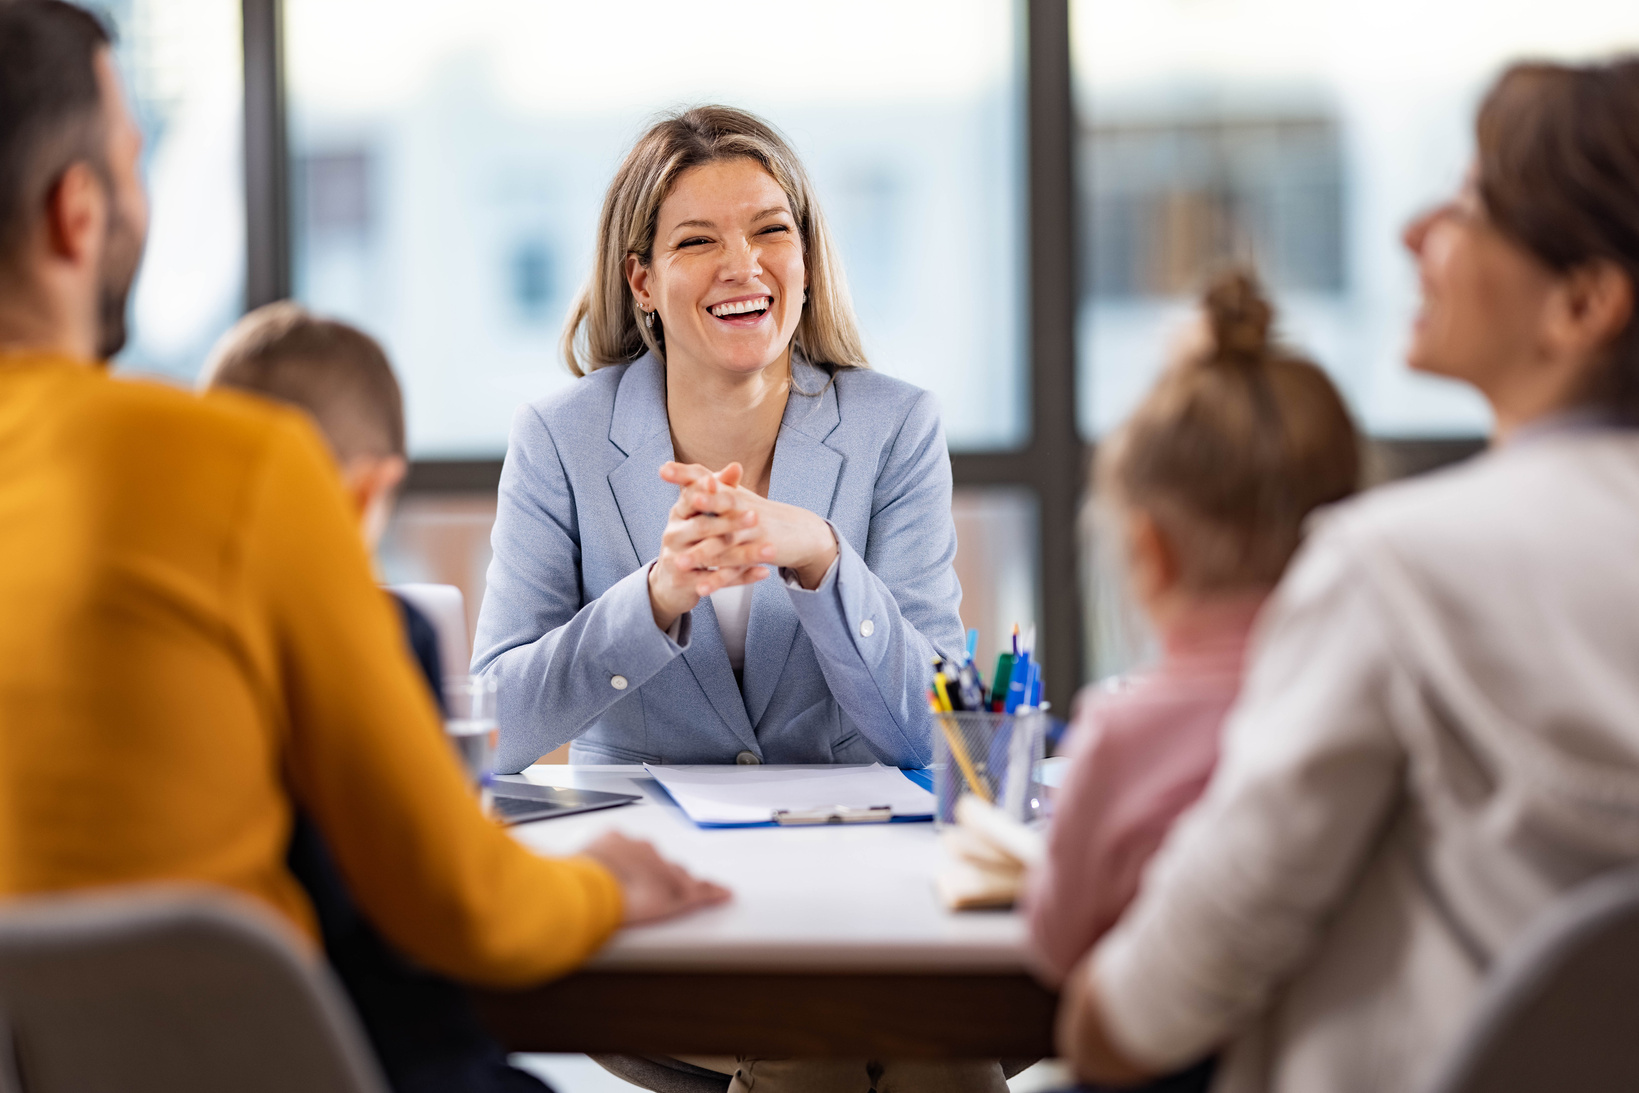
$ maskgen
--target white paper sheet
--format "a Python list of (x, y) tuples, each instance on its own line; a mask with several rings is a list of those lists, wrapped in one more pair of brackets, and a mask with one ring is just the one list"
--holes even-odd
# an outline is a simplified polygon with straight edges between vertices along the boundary
[(661, 783), (692, 821), (705, 825), (768, 823), (777, 809), (803, 811), (841, 807), (856, 808), (891, 807), (896, 817), (930, 817), (934, 809), (934, 796), (907, 778), (899, 769), (875, 764), (868, 766), (811, 766), (645, 765), (649, 774)]

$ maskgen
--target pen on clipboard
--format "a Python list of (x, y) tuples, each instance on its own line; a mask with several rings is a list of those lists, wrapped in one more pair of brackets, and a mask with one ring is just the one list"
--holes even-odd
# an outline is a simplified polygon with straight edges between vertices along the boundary
[(775, 810), (772, 814), (773, 823), (786, 826), (807, 825), (826, 825), (856, 823), (889, 822), (893, 817), (892, 807), (888, 805), (866, 806), (849, 806), (839, 805), (834, 807), (808, 810)]

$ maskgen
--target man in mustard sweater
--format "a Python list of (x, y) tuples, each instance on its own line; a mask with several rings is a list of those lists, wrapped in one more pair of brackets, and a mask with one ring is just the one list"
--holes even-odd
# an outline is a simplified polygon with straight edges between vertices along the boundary
[(728, 893), (660, 859), (649, 845), (610, 835), (565, 861), (536, 858), (481, 815), (439, 731), (436, 711), (409, 658), (390, 604), (376, 587), (332, 462), (309, 423), (294, 411), (111, 378), (103, 362), (123, 344), (125, 298), (140, 258), (148, 212), (137, 169), (140, 142), (99, 22), (60, 0), (0, 0), (0, 895), (157, 880), (204, 881), (254, 897), (313, 936), (311, 904), (284, 865), (295, 802), (318, 825), (358, 905), (390, 943), (423, 966), (468, 983), (515, 987), (565, 973), (590, 955), (622, 923), (659, 919), (724, 899)]

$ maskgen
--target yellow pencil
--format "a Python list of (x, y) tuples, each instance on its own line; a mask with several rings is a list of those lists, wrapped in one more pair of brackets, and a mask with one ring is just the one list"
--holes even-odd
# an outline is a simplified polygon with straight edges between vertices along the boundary
[(942, 674), (936, 674), (934, 678), (934, 688), (937, 698), (940, 712), (950, 712), (954, 709)]
[(987, 804), (993, 803), (991, 795), (984, 786), (950, 718), (940, 717), (939, 720), (954, 758), (958, 764), (972, 792)]

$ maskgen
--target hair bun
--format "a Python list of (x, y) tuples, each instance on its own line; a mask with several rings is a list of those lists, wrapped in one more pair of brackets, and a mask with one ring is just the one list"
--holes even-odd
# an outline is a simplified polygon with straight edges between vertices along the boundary
[(1203, 297), (1203, 306), (1206, 312), (1214, 344), (1213, 359), (1251, 361), (1262, 357), (1268, 347), (1273, 310), (1264, 296), (1256, 278), (1248, 269), (1236, 268), (1221, 274), (1212, 281)]

